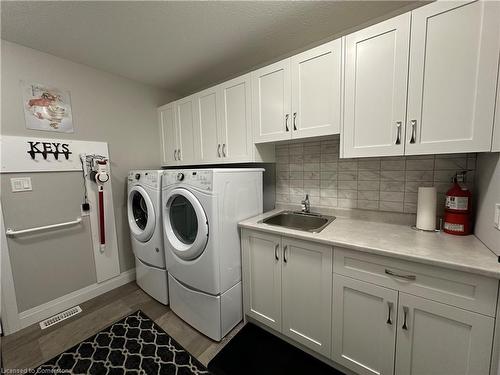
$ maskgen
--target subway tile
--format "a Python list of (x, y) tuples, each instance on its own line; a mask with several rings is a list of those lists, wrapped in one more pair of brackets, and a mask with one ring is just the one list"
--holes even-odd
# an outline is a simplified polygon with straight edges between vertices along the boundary
[(426, 154), (422, 155), (415, 155), (405, 156), (406, 160), (420, 160), (433, 159), (436, 157), (432, 154)]
[(290, 187), (295, 188), (299, 187), (302, 188), (304, 184), (304, 181), (302, 180), (289, 180), (290, 182)]
[(287, 187), (281, 187), (277, 186), (276, 189), (276, 194), (288, 194), (290, 193), (290, 189), (287, 185)]
[(303, 163), (304, 159), (303, 155), (301, 154), (292, 155), (294, 154), (290, 155), (289, 156), (289, 162), (292, 163)]
[(289, 171), (290, 169), (290, 164), (282, 164), (278, 163), (277, 165), (276, 163), (276, 168), (277, 172)]
[(338, 202), (338, 207), (343, 208), (357, 208), (357, 200), (355, 199), (340, 199), (339, 197)]
[(304, 163), (310, 163), (312, 162), (317, 163), (321, 161), (321, 159), (320, 154), (307, 153), (305, 152), (303, 156), (303, 159)]
[(304, 155), (309, 154), (315, 154), (319, 156), (319, 155), (321, 151), (321, 147), (320, 143), (311, 143), (309, 144), (305, 144), (303, 149)]
[(336, 162), (321, 162), (320, 166), (320, 170), (323, 171), (337, 171), (338, 165)]
[(275, 198), (276, 200), (276, 202), (284, 203), (288, 203), (290, 202), (290, 198), (289, 194), (276, 194)]
[(361, 170), (367, 170), (372, 171), (379, 170), (381, 166), (381, 161), (379, 160), (371, 160), (367, 159), (369, 160), (359, 160), (358, 163), (358, 169)]
[(467, 160), (466, 155), (462, 157), (444, 158), (436, 157), (435, 164), (435, 169), (438, 170), (454, 170), (458, 171), (460, 170), (467, 169)]
[(306, 171), (303, 173), (303, 177), (305, 180), (310, 179), (320, 180), (320, 176), (319, 172), (315, 171)]
[(321, 188), (320, 191), (320, 196), (323, 197), (337, 197), (337, 190), (335, 189), (325, 189)]
[(433, 179), (433, 171), (431, 170), (427, 170), (425, 171), (406, 171), (406, 181), (432, 181)]
[(433, 170), (434, 166), (434, 160), (432, 159), (426, 159), (424, 160), (406, 160), (406, 170), (409, 171), (422, 171)]
[(377, 170), (358, 170), (358, 180), (379, 180), (380, 178), (380, 172)]
[(347, 199), (357, 199), (357, 190), (343, 190), (339, 189), (337, 193), (337, 196), (340, 200), (340, 198)]
[(340, 159), (339, 158), (337, 154), (324, 154), (324, 153), (320, 155), (320, 158), (321, 162), (336, 162)]
[(380, 191), (380, 199), (381, 201), (392, 202), (403, 202), (404, 200), (404, 192), (390, 192)]
[(360, 209), (374, 210), (378, 210), (379, 206), (379, 202), (378, 200), (376, 201), (359, 199), (357, 201), (357, 208)]
[(318, 180), (304, 179), (304, 188), (319, 188), (320, 186), (320, 180)]
[(379, 210), (383, 211), (402, 212), (404, 211), (404, 205), (402, 201), (400, 202), (396, 202), (380, 201), (379, 204)]
[(277, 153), (276, 158), (276, 162), (279, 163), (289, 163), (290, 158), (288, 154), (284, 155), (278, 155)]
[(330, 207), (337, 207), (338, 201), (336, 197), (320, 197), (320, 204), (321, 206)]
[(433, 182), (431, 181), (406, 181), (405, 184), (405, 192), (418, 192), (418, 187), (431, 187), (433, 186)]
[(380, 177), (381, 181), (404, 181), (405, 179), (405, 172), (404, 170), (392, 171), (388, 171), (382, 170), (380, 173)]
[(359, 191), (358, 189), (358, 200), (363, 200), (378, 201), (379, 199), (379, 192), (378, 190), (368, 191)]
[(338, 183), (338, 189), (351, 190), (357, 190), (358, 188), (357, 181), (343, 181), (339, 180)]
[(278, 180), (282, 180), (289, 179), (289, 171), (277, 171), (277, 178)]
[(289, 147), (289, 152), (291, 156), (294, 155), (302, 155), (303, 153), (303, 145), (301, 144), (291, 144)]
[(451, 183), (453, 177), (455, 176), (456, 172), (455, 170), (435, 170), (434, 173), (433, 180), (436, 182), (449, 182)]
[(309, 194), (307, 195), (312, 196), (319, 197), (320, 195), (320, 189), (318, 188), (308, 187), (304, 187), (303, 192), (305, 194)]
[(404, 206), (404, 212), (407, 213), (416, 213), (417, 211), (417, 205), (414, 203), (406, 203), (405, 201)]
[(292, 163), (290, 164), (289, 165), (289, 169), (291, 172), (294, 171), (303, 171), (304, 166), (303, 165), (302, 163)]
[(338, 183), (337, 180), (332, 179), (330, 180), (323, 179), (321, 180), (320, 181), (320, 186), (321, 188), (325, 188), (330, 189), (337, 188)]
[(320, 174), (320, 179), (323, 180), (328, 180), (337, 179), (338, 175), (337, 176), (337, 172), (333, 171), (322, 171)]
[(340, 171), (355, 171), (358, 169), (357, 166), (357, 161), (353, 161), (339, 160), (338, 164), (339, 170)]
[(405, 183), (401, 181), (381, 181), (380, 184), (380, 191), (389, 192), (403, 192), (405, 189)]
[(296, 195), (301, 195), (301, 196), (305, 195), (305, 191), (304, 188), (300, 187), (291, 187), (290, 190), (290, 194), (291, 196)]
[(405, 191), (404, 200), (405, 204), (408, 203), (415, 203), (416, 205), (417, 201), (418, 193), (406, 192)]
[(358, 190), (361, 191), (379, 191), (379, 182), (377, 181), (358, 181)]
[(357, 172), (355, 171), (349, 171), (347, 172), (339, 172), (338, 175), (338, 180), (349, 181), (356, 181), (357, 179)]
[(392, 160), (382, 159), (381, 161), (381, 165), (380, 169), (385, 171), (404, 170), (405, 166), (405, 160), (397, 159), (399, 160)]
[(303, 180), (304, 176), (303, 172), (297, 172), (293, 171), (295, 172), (289, 172), (289, 179), (292, 180), (296, 180), (298, 179)]
[(320, 164), (319, 162), (317, 163), (304, 163), (303, 165), (304, 171), (319, 171), (320, 169)]

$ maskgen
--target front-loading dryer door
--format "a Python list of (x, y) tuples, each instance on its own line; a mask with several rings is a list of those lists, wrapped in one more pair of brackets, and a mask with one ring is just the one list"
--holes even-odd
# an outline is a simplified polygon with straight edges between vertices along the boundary
[(198, 258), (204, 251), (208, 242), (209, 230), (208, 222), (206, 214), (199, 200), (189, 191), (183, 188), (175, 188), (166, 195), (164, 202), (164, 228), (166, 241), (173, 253), (183, 260), (189, 261)]
[(140, 186), (134, 186), (129, 190), (128, 201), (128, 216), (129, 226), (132, 234), (139, 242), (146, 242), (151, 238), (154, 232), (156, 223), (156, 217), (153, 204), (147, 192)]

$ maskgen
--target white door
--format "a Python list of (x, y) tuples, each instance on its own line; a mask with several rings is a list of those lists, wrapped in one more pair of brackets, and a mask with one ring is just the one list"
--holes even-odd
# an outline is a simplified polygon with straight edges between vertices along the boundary
[(385, 375), (394, 374), (394, 358), (396, 339), (396, 328), (398, 292), (394, 290), (335, 274), (333, 284), (333, 303), (332, 360), (348, 368), (361, 375), (373, 375), (378, 374)]
[(244, 231), (242, 240), (243, 244), (243, 290), (245, 314), (270, 327), (277, 331), (281, 332), (281, 290), (282, 286), (281, 273), (281, 259), (282, 255), (281, 244), (281, 237), (279, 236), (255, 232)]
[(485, 375), (489, 374), (494, 324), (494, 319), (486, 316), (404, 293), (399, 294), (397, 347), (396, 354), (396, 375)]
[(344, 120), (342, 136), (342, 157), (357, 157), (402, 155), (404, 151), (404, 129), (406, 109), (406, 98), (409, 48), (410, 14), (406, 13), (346, 36)]
[(283, 238), (282, 243), (283, 248), (282, 267), (282, 309), (283, 315), (282, 333), (302, 344), (325, 356), (330, 356), (331, 340), (331, 314), (332, 282), (332, 263), (333, 251), (332, 247), (288, 238)]
[(252, 72), (252, 106), (253, 115), (252, 119), (254, 126), (254, 142), (258, 143), (291, 139), (291, 88), (290, 65), (290, 58)]
[(292, 115), (292, 138), (298, 138), (336, 134), (340, 133), (341, 109), (342, 79), (342, 40), (338, 39), (333, 41), (299, 54), (291, 58)]
[(178, 127), (178, 137), (177, 158), (182, 164), (186, 164), (195, 161), (197, 157), (196, 147), (199, 145), (199, 136), (194, 123), (194, 96), (190, 96), (176, 101), (176, 112)]
[(159, 108), (159, 118), (160, 132), (162, 152), (162, 165), (173, 165), (176, 163), (177, 147), (177, 132), (175, 118), (175, 103), (171, 103), (167, 105)]
[(206, 162), (215, 162), (221, 157), (221, 147), (218, 135), (218, 109), (217, 94), (218, 88), (214, 87), (201, 92), (195, 95), (195, 115), (196, 131), (199, 135), (199, 161)]
[(221, 153), (224, 161), (251, 161), (253, 158), (253, 148), (251, 114), (251, 75), (248, 74), (223, 83), (219, 86), (220, 94), (219, 112), (220, 116), (219, 123), (219, 137), (221, 145)]
[(458, 2), (439, 1), (420, 8), (412, 12), (412, 23), (408, 99), (407, 134), (406, 154), (450, 153), (455, 152), (477, 152), (490, 150), (495, 98), (496, 83), (495, 79), (498, 67), (500, 31), (500, 6), (496, 1)]

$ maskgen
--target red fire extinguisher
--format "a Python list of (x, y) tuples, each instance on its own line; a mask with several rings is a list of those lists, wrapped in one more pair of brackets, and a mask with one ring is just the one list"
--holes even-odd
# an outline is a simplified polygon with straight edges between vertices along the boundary
[(443, 231), (449, 234), (458, 235), (467, 235), (471, 233), (471, 210), (472, 194), (466, 186), (460, 184), (458, 180), (463, 181), (466, 172), (458, 173), (452, 178), (453, 185), (446, 193), (445, 209)]

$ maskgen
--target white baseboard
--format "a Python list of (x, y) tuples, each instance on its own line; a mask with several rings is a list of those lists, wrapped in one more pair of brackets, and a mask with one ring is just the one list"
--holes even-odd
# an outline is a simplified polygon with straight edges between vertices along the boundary
[[(132, 281), (135, 280), (135, 268), (133, 268), (124, 272), (113, 278), (100, 283), (93, 284), (81, 289), (20, 313), (19, 314), (19, 329), (22, 329), (49, 317), (93, 298)], [(7, 334), (14, 333), (12, 332), (7, 332)]]

